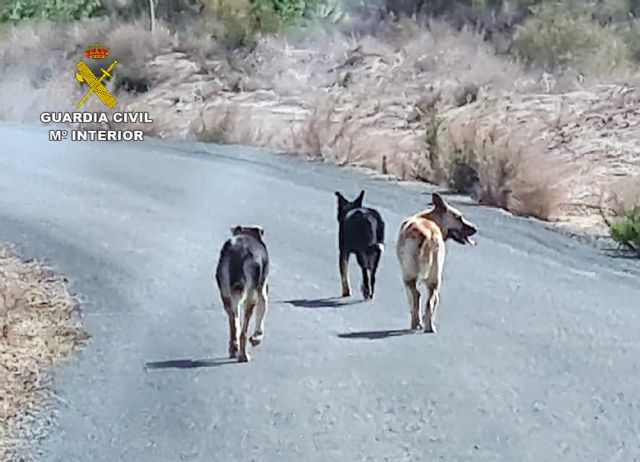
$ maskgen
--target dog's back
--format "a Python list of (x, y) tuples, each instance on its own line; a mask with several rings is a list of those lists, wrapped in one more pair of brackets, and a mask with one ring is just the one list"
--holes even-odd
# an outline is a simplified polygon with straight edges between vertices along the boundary
[(397, 240), (396, 249), (404, 280), (426, 280), (430, 277), (435, 278), (441, 271), (441, 260), (444, 256), (444, 241), (441, 230), (431, 221), (419, 215), (415, 215), (405, 220), (401, 225), (400, 232)]
[(345, 214), (344, 218), (340, 222), (340, 244), (344, 252), (365, 252), (373, 248), (380, 248), (384, 241), (384, 223), (380, 214), (374, 209), (364, 207), (360, 207), (351, 210)]
[(268, 272), (269, 261), (266, 246), (260, 238), (248, 233), (239, 233), (234, 235), (223, 244), (216, 272), (216, 279), (222, 295), (230, 297), (234, 294), (261, 291), (266, 283)]

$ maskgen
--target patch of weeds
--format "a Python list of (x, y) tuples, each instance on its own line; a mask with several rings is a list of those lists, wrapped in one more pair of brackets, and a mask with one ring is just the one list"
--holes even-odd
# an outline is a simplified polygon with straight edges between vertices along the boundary
[(640, 257), (640, 204), (634, 206), (631, 210), (626, 211), (619, 219), (608, 223), (612, 239), (620, 246), (636, 252)]
[(197, 136), (198, 140), (203, 142), (221, 144), (225, 143), (225, 138), (224, 133), (221, 129), (216, 127), (206, 128), (199, 132)]

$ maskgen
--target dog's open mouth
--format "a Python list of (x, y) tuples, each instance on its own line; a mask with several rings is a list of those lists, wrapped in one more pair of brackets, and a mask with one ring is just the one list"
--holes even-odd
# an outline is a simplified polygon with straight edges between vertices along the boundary
[(457, 242), (464, 245), (468, 244), (475, 247), (476, 243), (470, 236), (475, 234), (475, 230), (472, 232), (468, 232), (464, 230), (449, 230), (448, 236)]

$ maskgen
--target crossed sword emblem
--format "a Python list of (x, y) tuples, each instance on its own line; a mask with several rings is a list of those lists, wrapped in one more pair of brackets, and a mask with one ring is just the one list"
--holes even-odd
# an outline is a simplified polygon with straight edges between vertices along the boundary
[(85, 82), (89, 85), (90, 89), (76, 105), (76, 109), (80, 108), (82, 105), (91, 94), (95, 92), (102, 102), (111, 108), (118, 102), (116, 100), (104, 86), (102, 82), (105, 77), (111, 78), (111, 72), (117, 63), (115, 59), (105, 71), (102, 67), (101, 69), (103, 75), (98, 79), (82, 59), (75, 65), (79, 72), (75, 74), (78, 81)]

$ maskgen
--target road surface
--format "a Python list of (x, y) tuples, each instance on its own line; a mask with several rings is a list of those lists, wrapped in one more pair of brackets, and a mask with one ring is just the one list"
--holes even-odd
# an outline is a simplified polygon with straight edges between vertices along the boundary
[[(393, 250), (397, 229), (402, 217), (428, 205), (427, 186), (398, 183), (359, 172), (243, 148), (198, 144), (49, 142), (45, 130), (4, 125), (0, 127), (0, 241), (14, 242), (24, 256), (43, 258), (68, 277), (74, 290), (84, 297), (85, 324), (92, 336), (91, 343), (56, 371), (56, 388), (61, 400), (57, 425), (43, 447), (46, 462), (309, 461), (640, 461), (640, 271), (636, 263), (603, 255), (600, 251), (547, 230), (542, 224), (512, 217), (498, 210), (462, 205), (462, 209), (479, 228), (477, 248), (449, 245), (437, 335), (408, 334), (409, 314)], [(211, 277), (219, 250), (233, 224), (263, 224), (272, 260), (270, 303), (265, 340), (247, 365), (226, 362), (227, 322)], [(365, 204), (379, 208), (387, 223), (388, 234), (375, 301), (338, 300), (336, 189), (354, 197), (361, 188), (366, 190)], [(360, 277), (352, 261), (351, 281), (356, 294)]]

